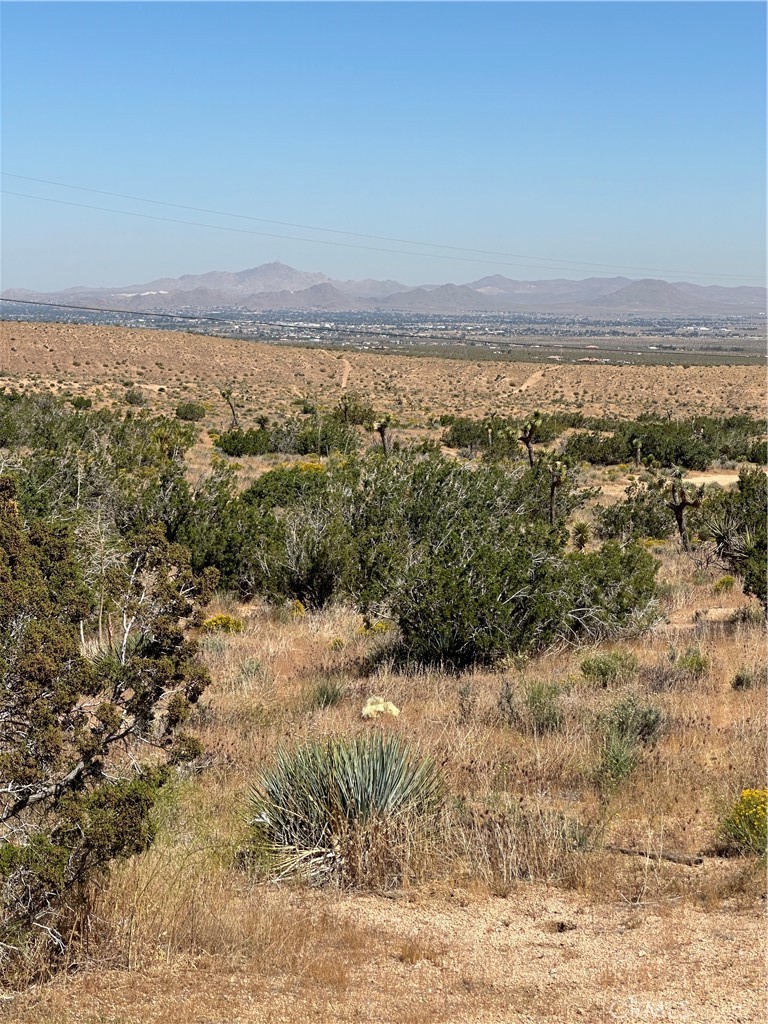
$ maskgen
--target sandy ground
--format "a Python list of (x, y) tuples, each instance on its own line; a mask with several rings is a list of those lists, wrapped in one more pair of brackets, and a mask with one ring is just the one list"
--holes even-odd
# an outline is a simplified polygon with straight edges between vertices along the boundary
[(296, 1024), (307, 1021), (479, 1024), (666, 1021), (683, 1024), (745, 1024), (765, 1020), (766, 1006), (763, 978), (765, 932), (759, 912), (724, 909), (706, 911), (672, 903), (648, 907), (591, 905), (576, 895), (522, 883), (505, 899), (474, 899), (458, 892), (434, 896), (404, 894), (396, 898), (303, 896), (316, 906), (335, 900), (335, 913), (355, 929), (345, 944), (337, 939), (330, 959), (322, 955), (295, 973), (280, 971), (280, 964), (235, 964), (212, 957), (200, 957), (129, 972), (90, 970), (5, 1000), (5, 1019), (14, 1024)]
[(85, 394), (101, 387), (103, 396), (110, 397), (109, 387), (130, 380), (158, 398), (158, 387), (166, 388), (159, 405), (174, 405), (181, 398), (202, 398), (223, 407), (218, 388), (232, 384), (246, 410), (274, 412), (289, 410), (293, 401), (307, 396), (330, 406), (346, 388), (368, 397), (378, 409), (421, 421), (440, 412), (480, 415), (493, 410), (511, 414), (538, 408), (580, 409), (586, 414), (614, 414), (628, 417), (652, 409), (659, 414), (692, 415), (698, 412), (763, 414), (765, 374), (762, 368), (745, 366), (619, 366), (479, 361), (284, 347), (168, 331), (76, 325), (0, 323), (0, 383), (64, 386)]

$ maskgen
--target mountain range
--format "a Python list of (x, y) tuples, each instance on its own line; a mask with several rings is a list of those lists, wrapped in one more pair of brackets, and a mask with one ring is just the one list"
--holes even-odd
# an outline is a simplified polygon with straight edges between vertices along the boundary
[(251, 311), (302, 310), (324, 312), (357, 311), (398, 311), (445, 314), (488, 312), (513, 312), (591, 315), (596, 316), (753, 314), (766, 309), (766, 288), (745, 286), (729, 287), (649, 279), (634, 280), (626, 277), (538, 280), (514, 280), (497, 274), (464, 284), (409, 286), (393, 280), (335, 280), (319, 272), (304, 272), (275, 261), (238, 272), (214, 271), (198, 275), (186, 275), (116, 288), (75, 287), (55, 292), (38, 292), (13, 288), (2, 293), (3, 298), (137, 311), (194, 309), (209, 310), (233, 307)]

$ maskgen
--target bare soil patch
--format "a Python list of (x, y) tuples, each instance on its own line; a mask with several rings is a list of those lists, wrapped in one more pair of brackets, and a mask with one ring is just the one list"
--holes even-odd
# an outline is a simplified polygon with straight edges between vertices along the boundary
[[(764, 1019), (766, 1005), (762, 990), (763, 929), (759, 914), (733, 910), (705, 911), (668, 903), (654, 906), (599, 905), (538, 886), (520, 885), (505, 899), (474, 897), (460, 892), (406, 894), (398, 898), (305, 895), (305, 913), (332, 912), (333, 935), (315, 935), (289, 972), (281, 961), (263, 962), (258, 951), (236, 963), (219, 956), (183, 957), (134, 970), (88, 971), (26, 993), (5, 1005), (14, 1024), (288, 1024), (312, 1021), (468, 1024), (667, 1021), (677, 1024), (756, 1024)], [(285, 914), (295, 913), (290, 894), (285, 895)]]

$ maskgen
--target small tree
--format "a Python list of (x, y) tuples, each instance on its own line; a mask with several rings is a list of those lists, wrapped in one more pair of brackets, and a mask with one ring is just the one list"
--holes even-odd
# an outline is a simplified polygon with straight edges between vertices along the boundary
[(239, 420), (234, 400), (232, 387), (229, 386), (220, 390), (221, 395), (227, 403), (231, 413), (231, 422), (230, 429), (239, 429)]
[(371, 428), (375, 420), (375, 410), (355, 392), (344, 392), (340, 398), (335, 414), (347, 425), (365, 426)]
[(89, 879), (113, 860), (144, 848), (153, 838), (148, 814), (165, 774), (156, 753), (147, 760), (144, 750), (171, 754), (174, 734), (207, 684), (206, 672), (197, 661), (195, 644), (186, 639), (181, 624), (193, 613), (193, 599), (206, 600), (216, 579), (212, 572), (200, 581), (192, 576), (186, 550), (167, 543), (158, 527), (133, 540), (119, 566), (112, 566), (105, 642), (81, 640), (82, 622), (90, 622), (93, 604), (66, 530), (40, 522), (24, 523), (15, 504), (13, 481), (0, 477), (0, 910), (0, 959), (23, 968), (43, 942), (49, 952), (64, 951), (64, 922), (72, 931), (73, 917)]
[(665, 481), (660, 481), (659, 485), (664, 495), (667, 506), (673, 513), (684, 550), (690, 553), (690, 540), (685, 518), (686, 511), (690, 508), (696, 509), (700, 508), (704, 493), (704, 486), (696, 488), (686, 484), (683, 479), (682, 470), (677, 470), (673, 478)]
[(391, 418), (388, 414), (374, 426), (381, 439), (383, 452), (385, 456), (389, 455), (392, 447), (391, 434)]
[(542, 422), (542, 416), (537, 410), (530, 419), (523, 424), (519, 438), (520, 442), (525, 446), (528, 456), (530, 467), (533, 468), (534, 464), (534, 450), (533, 445)]
[(566, 482), (568, 471), (568, 467), (566, 462), (556, 459), (548, 460), (549, 484), (549, 520), (550, 526), (554, 526), (555, 522), (555, 503), (557, 491)]

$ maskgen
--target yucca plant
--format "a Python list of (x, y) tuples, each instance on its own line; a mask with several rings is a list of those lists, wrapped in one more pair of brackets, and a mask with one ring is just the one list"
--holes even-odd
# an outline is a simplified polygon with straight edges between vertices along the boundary
[(442, 801), (443, 787), (439, 770), (431, 759), (417, 757), (403, 740), (379, 731), (360, 735), (353, 739), (330, 739), (323, 742), (311, 742), (293, 750), (279, 749), (273, 763), (258, 776), (252, 795), (254, 846), (269, 854), (273, 871), (279, 876), (302, 871), (316, 883), (333, 879), (348, 885), (393, 885), (402, 879), (403, 854), (420, 822), (437, 812)]

